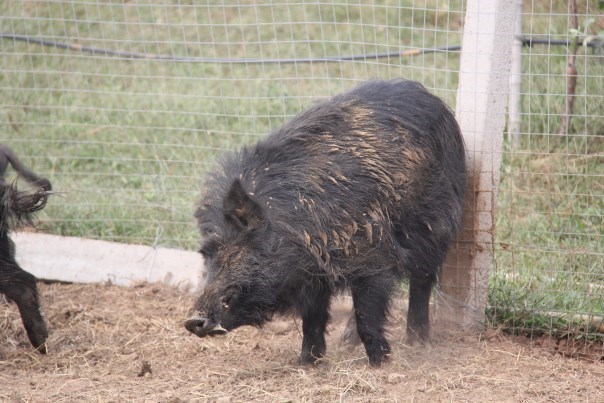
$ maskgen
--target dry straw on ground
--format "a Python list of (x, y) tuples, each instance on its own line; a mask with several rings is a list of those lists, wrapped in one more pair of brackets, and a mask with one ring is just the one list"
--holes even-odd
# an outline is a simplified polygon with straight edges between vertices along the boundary
[(41, 290), (45, 313), (50, 327), (49, 354), (44, 356), (31, 352), (14, 305), (0, 301), (0, 401), (47, 401), (62, 402), (85, 401), (153, 401), (170, 402), (193, 401), (442, 401), (604, 401), (604, 365), (602, 348), (593, 347), (583, 360), (566, 358), (546, 348), (531, 347), (494, 332), (478, 336), (456, 336), (435, 331), (433, 345), (427, 348), (406, 346), (403, 336), (404, 312), (396, 306), (389, 337), (393, 346), (392, 360), (381, 369), (370, 369), (361, 346), (352, 347), (339, 341), (349, 311), (341, 304), (333, 308), (334, 319), (328, 341), (328, 357), (315, 368), (299, 367), (295, 362), (300, 346), (300, 322), (290, 318), (277, 319), (264, 329), (242, 328), (230, 333), (226, 337), (201, 339), (187, 333), (181, 325), (194, 298), (162, 285), (145, 285), (134, 288), (124, 288), (111, 285), (41, 284)]

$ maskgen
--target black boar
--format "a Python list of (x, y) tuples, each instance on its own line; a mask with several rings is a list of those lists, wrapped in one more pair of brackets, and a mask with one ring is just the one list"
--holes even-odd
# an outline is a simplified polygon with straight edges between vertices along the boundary
[[(8, 235), (10, 231), (23, 224), (33, 224), (33, 214), (45, 206), (51, 187), (50, 182), (46, 179), (38, 176), (22, 165), (15, 155), (8, 147), (0, 145), (0, 292), (16, 303), (29, 339), (31, 343), (39, 352), (44, 354), (47, 352), (46, 341), (48, 334), (46, 324), (41, 314), (38, 294), (35, 277), (21, 268), (15, 260), (15, 245)], [(19, 191), (15, 183), (7, 184), (4, 175), (9, 162), (18, 173), (37, 188), (35, 191)]]
[(261, 326), (276, 313), (294, 312), (302, 317), (303, 342), (299, 362), (309, 365), (326, 352), (325, 333), (329, 318), (330, 299), (336, 292), (349, 289), (352, 294), (357, 331), (372, 366), (379, 366), (391, 351), (383, 331), (391, 298), (405, 275), (409, 277), (410, 289), (407, 334), (410, 341), (427, 341), (429, 334), (429, 301), (432, 288), (449, 246), (460, 226), (466, 177), (465, 150), (459, 127), (450, 109), (421, 85), (411, 81), (370, 81), (350, 91), (314, 105), (256, 144), (226, 158), (219, 169), (208, 178), (196, 215), (202, 236), (201, 248), (207, 267), (207, 285), (194, 306), (194, 312), (184, 326), (199, 337), (224, 333), (243, 325)]

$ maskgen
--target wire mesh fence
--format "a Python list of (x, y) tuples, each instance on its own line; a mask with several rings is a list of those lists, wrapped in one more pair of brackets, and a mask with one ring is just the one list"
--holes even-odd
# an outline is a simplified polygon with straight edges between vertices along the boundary
[[(198, 238), (192, 215), (203, 176), (222, 152), (261, 137), (316, 100), (331, 95), (369, 78), (406, 78), (420, 81), (454, 108), (464, 16), (463, 0), (302, 2), (298, 1), (138, 2), (62, 1), (1, 3), (0, 40), (1, 91), (0, 138), (40, 174), (49, 177), (58, 193), (41, 216), (43, 232), (123, 242), (196, 249)], [(579, 330), (582, 336), (594, 338), (604, 332), (593, 327), (604, 314), (604, 244), (602, 221), (604, 206), (604, 122), (602, 118), (604, 69), (599, 36), (604, 29), (603, 10), (593, 1), (578, 0), (578, 26), (573, 25), (569, 2), (535, 0), (524, 4), (523, 35), (534, 39), (533, 45), (523, 47), (521, 128), (518, 145), (506, 144), (496, 217), (497, 233), (487, 312), (493, 322), (513, 331), (548, 332), (552, 329)], [(576, 55), (577, 77), (574, 110), (566, 131), (559, 134), (567, 96), (567, 62), (575, 38), (580, 43)], [(570, 46), (536, 44), (540, 40), (568, 40)]]
[(202, 175), (221, 151), (249, 141), (281, 125), (288, 118), (318, 99), (351, 87), (354, 82), (373, 77), (391, 78), (403, 76), (421, 81), (447, 99), (453, 101), (459, 52), (430, 51), (400, 58), (401, 52), (459, 44), (463, 15), (462, 2), (435, 1), (398, 7), (395, 3), (327, 2), (230, 1), (183, 4), (162, 2), (126, 3), (58, 1), (29, 3), (3, 2), (1, 54), (3, 103), (2, 138), (42, 173), (52, 177), (63, 196), (47, 210), (48, 231), (117, 241), (195, 248), (197, 241), (191, 218)]
[[(604, 335), (604, 229), (602, 217), (604, 205), (604, 57), (601, 46), (604, 30), (604, 11), (596, 2), (576, 1), (576, 11), (572, 9), (575, 2), (547, 2), (533, 1), (524, 3), (523, 22), (523, 35), (540, 40), (545, 43), (522, 47), (521, 124), (518, 139), (507, 144), (501, 169), (502, 177), (496, 214), (497, 242), (494, 253), (495, 269), (491, 278), (489, 313), (493, 321), (516, 333), (567, 335), (589, 339)], [(569, 98), (575, 103), (573, 111), (566, 109)], [(568, 46), (547, 45), (551, 41), (560, 41)]]

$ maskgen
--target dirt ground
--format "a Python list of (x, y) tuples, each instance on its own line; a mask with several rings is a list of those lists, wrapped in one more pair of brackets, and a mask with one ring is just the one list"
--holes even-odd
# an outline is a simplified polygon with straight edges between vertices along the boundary
[(0, 401), (18, 402), (25, 401), (133, 401), (166, 402), (202, 401), (373, 401), (461, 401), (604, 402), (604, 352), (600, 346), (582, 359), (566, 358), (549, 346), (535, 347), (492, 331), (479, 336), (455, 335), (434, 331), (432, 347), (409, 347), (403, 340), (404, 313), (400, 303), (394, 310), (390, 336), (393, 352), (390, 362), (379, 369), (369, 368), (362, 346), (353, 347), (340, 341), (349, 307), (344, 303), (334, 305), (327, 358), (316, 367), (301, 367), (295, 364), (301, 341), (299, 320), (284, 318), (276, 320), (264, 329), (240, 328), (223, 337), (200, 339), (187, 333), (182, 324), (194, 297), (163, 285), (143, 285), (131, 289), (112, 285), (40, 284), (44, 312), (50, 327), (49, 355), (43, 356), (31, 351), (15, 306), (0, 299)]

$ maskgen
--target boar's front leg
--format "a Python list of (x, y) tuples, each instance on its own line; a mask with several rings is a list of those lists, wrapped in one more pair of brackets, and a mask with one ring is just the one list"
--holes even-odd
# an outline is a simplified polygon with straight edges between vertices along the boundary
[(329, 307), (331, 295), (331, 291), (328, 286), (323, 284), (309, 292), (302, 292), (304, 300), (301, 305), (300, 310), (303, 323), (303, 335), (302, 350), (299, 359), (300, 364), (306, 365), (315, 363), (318, 358), (322, 358), (325, 354), (326, 350), (325, 332), (329, 319)]
[(356, 280), (352, 285), (352, 294), (354, 306), (354, 311), (358, 334), (365, 347), (366, 352), (368, 356), (370, 365), (374, 367), (379, 367), (383, 361), (387, 358), (390, 353), (390, 346), (384, 335), (384, 327), (386, 319), (392, 287), (395, 282), (390, 277), (369, 277)]

